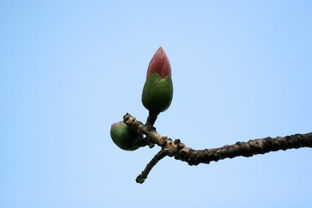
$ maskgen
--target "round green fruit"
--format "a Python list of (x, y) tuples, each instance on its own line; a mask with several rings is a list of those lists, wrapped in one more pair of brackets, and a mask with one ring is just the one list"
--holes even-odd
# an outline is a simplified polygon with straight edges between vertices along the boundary
[(120, 148), (124, 150), (132, 151), (137, 149), (140, 147), (134, 143), (137, 138), (137, 134), (136, 134), (122, 121), (121, 121), (113, 124), (112, 124), (110, 132), (111, 137), (114, 143)]

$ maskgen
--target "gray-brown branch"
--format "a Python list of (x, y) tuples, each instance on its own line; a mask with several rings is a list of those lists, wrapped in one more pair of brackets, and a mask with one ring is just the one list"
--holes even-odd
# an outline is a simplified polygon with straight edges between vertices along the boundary
[(143, 183), (147, 177), (152, 168), (156, 165), (158, 161), (159, 161), (166, 156), (167, 156), (167, 152), (162, 149), (162, 150), (159, 151), (152, 159), (147, 165), (142, 173), (138, 176), (137, 175), (136, 182), (139, 183)]
[(190, 165), (197, 165), (201, 163), (209, 163), (212, 161), (218, 161), (227, 158), (232, 158), (240, 156), (249, 157), (258, 154), (262, 154), (274, 151), (291, 149), (296, 148), (294, 149), (305, 147), (312, 147), (312, 132), (304, 134), (296, 134), (288, 136), (272, 138), (270, 137), (252, 140), (245, 142), (238, 142), (234, 144), (221, 147), (201, 150), (195, 150), (185, 145), (178, 140), (173, 141), (170, 138), (162, 136), (154, 130), (151, 130), (141, 122), (129, 114), (124, 115), (124, 122), (135, 131), (145, 135), (153, 144), (159, 145), (162, 149), (151, 161), (146, 167), (142, 173), (138, 178), (137, 182), (143, 183), (148, 174), (154, 165), (160, 160), (166, 156), (174, 157), (175, 159), (187, 162)]

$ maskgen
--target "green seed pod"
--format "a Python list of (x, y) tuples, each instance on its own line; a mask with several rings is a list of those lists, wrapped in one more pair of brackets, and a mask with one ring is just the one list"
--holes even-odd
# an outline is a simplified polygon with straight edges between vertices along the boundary
[(124, 150), (132, 151), (137, 149), (140, 147), (134, 143), (137, 138), (137, 135), (122, 121), (121, 121), (113, 124), (112, 124), (110, 132), (111, 137), (114, 143), (120, 148)]
[(170, 105), (172, 100), (173, 94), (173, 86), (171, 76), (171, 69), (170, 65), (169, 60), (166, 55), (161, 46), (156, 52), (150, 62), (147, 73), (147, 78), (143, 88), (142, 97), (142, 103), (148, 110), (153, 112), (158, 113), (165, 111)]

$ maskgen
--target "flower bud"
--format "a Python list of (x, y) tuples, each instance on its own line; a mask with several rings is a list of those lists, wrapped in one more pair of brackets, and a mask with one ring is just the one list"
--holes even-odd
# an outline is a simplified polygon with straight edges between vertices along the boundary
[(135, 150), (139, 148), (140, 147), (135, 144), (135, 140), (137, 139), (137, 135), (122, 121), (112, 124), (110, 132), (111, 137), (114, 143), (120, 148), (124, 150), (128, 150), (130, 151)]
[(171, 68), (168, 57), (166, 55), (161, 46), (156, 52), (152, 58), (149, 64), (147, 72), (147, 77), (148, 77), (154, 73), (158, 73), (161, 78), (164, 78), (168, 76), (171, 77)]
[(173, 86), (171, 78), (171, 68), (168, 57), (166, 55), (163, 49), (160, 47), (156, 52), (150, 62), (148, 68), (146, 81), (143, 89), (142, 98), (142, 103), (148, 110), (153, 112), (158, 113), (165, 111), (170, 105), (172, 100), (173, 94)]

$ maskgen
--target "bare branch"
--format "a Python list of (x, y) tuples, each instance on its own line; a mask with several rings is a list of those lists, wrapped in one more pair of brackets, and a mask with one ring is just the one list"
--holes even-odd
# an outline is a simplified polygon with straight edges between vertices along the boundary
[(167, 152), (166, 151), (162, 149), (162, 150), (157, 153), (147, 165), (140, 175), (138, 177), (137, 175), (136, 182), (139, 183), (143, 183), (147, 177), (152, 168), (162, 159), (166, 156), (167, 156)]
[[(154, 130), (150, 130), (144, 125), (134, 117), (127, 113), (124, 117), (124, 122), (130, 127), (140, 133), (146, 135), (152, 143), (156, 144), (162, 147), (162, 151), (164, 150), (170, 157), (174, 156), (175, 159), (187, 162), (190, 165), (197, 165), (201, 163), (205, 163), (207, 164), (213, 161), (217, 161), (228, 158), (232, 158), (240, 156), (249, 157), (258, 154), (262, 154), (274, 151), (291, 149), (295, 148), (312, 147), (312, 133), (300, 134), (296, 134), (288, 136), (272, 138), (270, 137), (257, 139), (246, 142), (238, 142), (234, 144), (230, 145), (226, 145), (222, 147), (200, 150), (194, 150), (186, 146), (178, 140), (173, 141), (170, 138), (162, 136)], [(145, 179), (151, 169), (162, 157), (158, 157), (158, 159), (154, 165), (150, 166), (149, 170), (146, 172)]]

